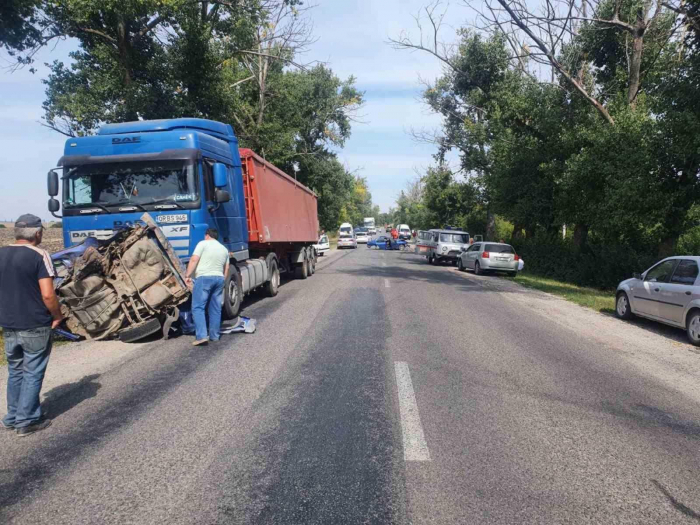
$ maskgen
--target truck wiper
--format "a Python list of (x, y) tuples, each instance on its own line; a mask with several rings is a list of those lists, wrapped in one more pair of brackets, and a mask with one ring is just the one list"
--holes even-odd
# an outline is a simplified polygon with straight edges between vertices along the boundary
[(144, 203), (150, 205), (164, 204), (168, 204), (176, 206), (178, 208), (183, 208), (181, 205), (170, 198), (166, 198), (166, 199), (155, 200), (149, 203)]
[(112, 206), (133, 207), (145, 212), (148, 211), (144, 208), (142, 204), (135, 203), (127, 201), (119, 201), (117, 202), (109, 204)]
[[(70, 209), (95, 208), (100, 209), (107, 213), (112, 213), (108, 208), (101, 204), (97, 203), (82, 203), (78, 204), (74, 204), (65, 208)], [(90, 209), (85, 211), (91, 211)], [(80, 213), (85, 213), (84, 211)]]

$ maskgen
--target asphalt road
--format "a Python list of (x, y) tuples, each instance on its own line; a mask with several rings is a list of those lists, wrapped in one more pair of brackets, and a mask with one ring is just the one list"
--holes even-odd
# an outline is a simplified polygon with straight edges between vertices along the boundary
[(673, 367), (643, 371), (610, 346), (580, 335), (574, 323), (568, 327), (507, 299), (484, 279), (446, 267), (429, 266), (417, 255), (360, 248), (321, 258), (317, 273), (305, 281), (286, 281), (275, 299), (255, 297), (244, 304), (244, 314), (257, 319), (257, 333), (231, 335), (215, 346), (192, 348), (190, 338), (153, 342), (106, 371), (67, 385), (45, 403), (54, 424), (50, 429), (25, 439), (0, 432), (0, 523), (268, 524), (659, 523), (700, 523), (700, 397), (680, 384), (671, 387)]

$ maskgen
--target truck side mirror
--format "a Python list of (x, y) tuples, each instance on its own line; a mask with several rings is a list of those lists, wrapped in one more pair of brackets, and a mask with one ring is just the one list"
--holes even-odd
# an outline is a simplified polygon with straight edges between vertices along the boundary
[(213, 167), (214, 187), (219, 188), (226, 187), (228, 184), (228, 170), (226, 165), (221, 163), (214, 163)]
[(50, 197), (55, 197), (58, 193), (59, 189), (58, 176), (56, 172), (52, 170), (50, 170), (47, 175), (47, 185), (48, 193)]
[(216, 202), (219, 204), (225, 203), (230, 201), (231, 200), (229, 191), (217, 189), (215, 193)]
[(52, 198), (49, 199), (48, 204), (48, 210), (52, 213), (58, 212), (60, 208), (60, 204), (59, 201), (52, 197)]

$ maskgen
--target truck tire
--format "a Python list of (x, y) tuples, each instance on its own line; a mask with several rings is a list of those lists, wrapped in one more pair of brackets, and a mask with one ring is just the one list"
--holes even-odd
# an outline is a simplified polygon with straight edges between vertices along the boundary
[(295, 279), (308, 279), (308, 263), (307, 259), (306, 250), (303, 250), (304, 259), (302, 263), (298, 264), (295, 268)]
[(126, 343), (135, 342), (161, 330), (161, 321), (157, 318), (153, 318), (138, 324), (133, 325), (123, 329), (118, 332), (119, 340)]
[(223, 304), (223, 317), (228, 320), (235, 319), (238, 315), (242, 302), (243, 296), (241, 278), (239, 271), (234, 265), (231, 265), (224, 285)]
[(279, 286), (280, 282), (280, 272), (278, 266), (277, 261), (273, 259), (274, 260), (270, 261), (269, 268), (270, 279), (265, 285), (265, 291), (267, 296), (271, 297), (275, 297), (278, 293)]

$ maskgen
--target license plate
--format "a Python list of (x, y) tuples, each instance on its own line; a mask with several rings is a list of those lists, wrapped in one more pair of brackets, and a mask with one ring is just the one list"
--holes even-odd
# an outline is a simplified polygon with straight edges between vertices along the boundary
[(187, 222), (187, 214), (171, 214), (169, 215), (160, 215), (156, 217), (156, 221), (161, 224), (170, 224), (174, 223)]

